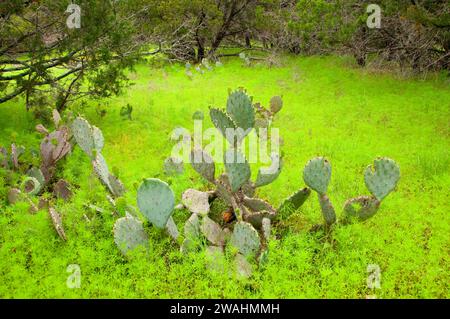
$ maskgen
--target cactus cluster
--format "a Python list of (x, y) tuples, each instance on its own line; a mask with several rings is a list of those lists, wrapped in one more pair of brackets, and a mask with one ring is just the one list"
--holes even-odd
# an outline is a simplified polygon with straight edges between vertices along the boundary
[[(343, 209), (343, 222), (348, 223), (355, 219), (361, 221), (365, 220), (373, 216), (378, 210), (383, 199), (395, 188), (400, 177), (400, 171), (398, 166), (392, 159), (386, 158), (379, 158), (374, 161), (374, 165), (367, 167), (364, 174), (365, 183), (372, 196), (360, 196), (347, 200)], [(312, 189), (317, 192), (324, 221), (325, 229), (329, 229), (337, 220), (335, 210), (327, 194), (328, 185), (331, 178), (331, 165), (328, 160), (322, 157), (310, 159), (303, 170), (303, 178), (305, 183)]]
[[(252, 265), (248, 263), (249, 259), (259, 259), (266, 255), (267, 241), (271, 232), (271, 224), (278, 211), (265, 201), (254, 197), (256, 188), (270, 184), (277, 178), (281, 171), (281, 159), (276, 154), (272, 154), (272, 161), (276, 168), (270, 171), (259, 169), (256, 179), (252, 182), (250, 165), (241, 151), (240, 147), (243, 140), (253, 129), (259, 128), (256, 124), (258, 119), (266, 119), (267, 123), (264, 127), (268, 127), (274, 116), (282, 107), (282, 101), (280, 97), (274, 97), (271, 101), (271, 111), (264, 108), (258, 103), (253, 104), (251, 99), (242, 88), (229, 93), (226, 109), (210, 108), (210, 117), (215, 127), (226, 139), (230, 146), (224, 154), (224, 164), (225, 172), (220, 175), (216, 174), (216, 164), (210, 155), (202, 149), (192, 149), (190, 157), (191, 165), (202, 177), (215, 186), (215, 191), (203, 192), (192, 189), (186, 190), (182, 196), (182, 203), (192, 214), (186, 223), (184, 229), (184, 241), (181, 247), (182, 251), (187, 251), (195, 247), (202, 237), (206, 238), (210, 246), (206, 252), (221, 253), (227, 243), (237, 248), (236, 263), (238, 273), (248, 275)], [(211, 202), (218, 198), (225, 202), (228, 207), (226, 217), (222, 226), (212, 218), (210, 210)], [(307, 190), (288, 200), (298, 208), (306, 199), (309, 194)]]
[(109, 169), (105, 159), (101, 153), (104, 146), (104, 138), (100, 129), (94, 126), (90, 125), (88, 121), (78, 116), (72, 123), (72, 131), (77, 143), (84, 152), (90, 157), (94, 171), (102, 183), (114, 197), (120, 197), (125, 193), (125, 189), (121, 181), (109, 171)]
[[(24, 147), (17, 147), (13, 144), (11, 147), (11, 155), (9, 156), (5, 148), (0, 148), (0, 153), (4, 157), (0, 162), (4, 168), (14, 170), (24, 174), (20, 187), (12, 187), (8, 193), (8, 200), (11, 205), (19, 201), (26, 201), (30, 206), (30, 213), (36, 213), (39, 209), (48, 208), (49, 215), (57, 232), (62, 239), (66, 241), (66, 238), (60, 216), (52, 206), (54, 199), (61, 198), (67, 201), (71, 196), (70, 185), (64, 180), (60, 178), (57, 182), (54, 178), (58, 162), (71, 152), (72, 146), (70, 142), (71, 134), (69, 128), (62, 124), (61, 117), (57, 110), (53, 110), (53, 120), (55, 129), (52, 133), (44, 126), (40, 124), (36, 126), (36, 130), (44, 136), (40, 144), (40, 168), (29, 165), (25, 165), (25, 163), (19, 163), (19, 156), (24, 153)], [(43, 196), (45, 192), (54, 196)]]

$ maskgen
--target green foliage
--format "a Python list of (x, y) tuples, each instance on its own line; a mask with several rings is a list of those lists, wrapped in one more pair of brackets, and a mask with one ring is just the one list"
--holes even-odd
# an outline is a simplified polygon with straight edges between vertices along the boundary
[[(104, 196), (105, 192), (96, 178), (92, 178), (90, 159), (76, 147), (56, 173), (75, 186), (73, 199), (59, 207), (68, 240), (64, 243), (57, 237), (46, 210), (30, 215), (25, 201), (8, 206), (4, 199), (10, 173), (0, 168), (0, 270), (2, 281), (0, 295), (4, 298), (163, 298), (364, 298), (375, 293), (378, 298), (448, 298), (448, 276), (445, 270), (449, 227), (447, 222), (448, 148), (448, 101), (450, 97), (445, 80), (402, 80), (387, 74), (381, 75), (345, 67), (347, 60), (333, 57), (286, 58), (285, 67), (241, 69), (239, 62), (233, 61), (218, 73), (187, 82), (181, 68), (158, 70), (150, 76), (146, 64), (138, 68), (141, 86), (131, 88), (129, 95), (140, 119), (125, 122), (114, 116), (123, 105), (123, 98), (111, 101), (111, 111), (103, 118), (87, 108), (85, 116), (105, 133), (106, 145), (104, 152), (110, 166), (119, 168), (124, 184), (132, 191), (135, 181), (162, 173), (161, 154), (169, 154), (172, 146), (156, 132), (166, 132), (174, 121), (187, 127), (191, 122), (190, 115), (200, 107), (199, 101), (226, 101), (226, 87), (238, 82), (255, 92), (265, 101), (282, 89), (285, 103), (278, 119), (285, 144), (298, 146), (285, 149), (283, 172), (272, 184), (257, 189), (258, 197), (265, 198), (271, 203), (280, 203), (296, 189), (299, 178), (299, 164), (320, 153), (333, 163), (333, 179), (328, 188), (332, 202), (343, 202), (353, 194), (367, 192), (363, 177), (364, 168), (380, 153), (396, 159), (402, 170), (402, 180), (394, 195), (384, 198), (382, 213), (363, 224), (357, 223), (333, 229), (333, 244), (323, 242), (305, 230), (319, 220), (317, 201), (308, 200), (283, 222), (290, 227), (281, 237), (277, 225), (271, 231), (278, 239), (267, 242), (269, 257), (262, 267), (253, 269), (253, 277), (243, 280), (236, 277), (234, 252), (228, 245), (223, 254), (220, 273), (207, 271), (205, 250), (199, 250), (181, 256), (171, 240), (162, 238), (157, 229), (145, 227), (150, 243), (148, 251), (134, 249), (126, 260), (115, 245), (111, 233), (116, 218)], [(16, 111), (21, 104), (10, 102), (0, 109), (0, 145), (11, 145), (13, 131), (17, 132), (14, 142), (27, 150), (21, 159), (25, 164), (40, 138), (32, 129), (37, 123), (29, 113)], [(177, 177), (171, 185), (177, 199), (187, 187), (205, 189), (205, 184), (192, 169)], [(367, 288), (367, 264), (379, 264), (382, 271), (381, 288), (374, 291)], [(81, 269), (81, 289), (68, 289), (68, 264), (79, 264)], [(191, 214), (181, 209), (172, 215), (176, 223), (182, 226)], [(148, 108), (148, 83), (151, 79), (154, 104)], [(128, 203), (136, 202), (135, 192), (125, 193)], [(85, 207), (88, 202), (103, 209), (104, 213)], [(302, 71), (302, 89), (298, 91), (298, 76)], [(18, 172), (12, 172), (13, 180), (20, 180)], [(181, 111), (178, 106), (181, 98), (184, 106)]]

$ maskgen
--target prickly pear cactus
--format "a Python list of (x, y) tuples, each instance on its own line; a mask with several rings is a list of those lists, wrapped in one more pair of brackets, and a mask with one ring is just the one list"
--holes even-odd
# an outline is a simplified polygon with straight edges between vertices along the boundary
[[(236, 125), (230, 117), (223, 111), (219, 109), (215, 108), (211, 108), (210, 111), (210, 116), (212, 121), (214, 125), (219, 131), (228, 141), (231, 145), (234, 145), (237, 141), (236, 137), (234, 133), (237, 127)], [(230, 130), (227, 129), (232, 129), (231, 133), (230, 135)]]
[(204, 216), (201, 223), (200, 228), (202, 232), (205, 236), (213, 245), (218, 246), (223, 246), (225, 242), (225, 234), (219, 225), (210, 218), (206, 216)]
[(355, 198), (347, 200), (344, 206), (344, 210), (346, 221), (351, 221), (348, 219), (356, 218), (361, 221), (368, 219), (374, 215), (375, 215), (379, 208), (381, 203), (376, 198), (369, 196), (360, 196)]
[(175, 201), (173, 192), (166, 182), (154, 178), (148, 178), (143, 181), (138, 190), (137, 198), (138, 206), (143, 215), (156, 227), (163, 229), (165, 228), (167, 223), (173, 212)]
[(227, 101), (227, 105), (226, 109), (228, 114), (237, 126), (245, 130), (253, 128), (255, 123), (255, 116), (254, 111), (250, 97), (242, 90), (237, 90), (230, 94)]
[(303, 178), (305, 182), (309, 187), (317, 192), (320, 205), (322, 213), (327, 229), (336, 222), (336, 216), (334, 208), (326, 193), (331, 176), (331, 165), (325, 158), (321, 157), (316, 157), (318, 158), (311, 159), (306, 165), (303, 172)]
[(203, 177), (210, 182), (214, 183), (215, 177), (215, 164), (213, 160), (209, 154), (204, 151), (200, 149), (196, 149), (191, 152), (190, 156), (190, 160), (191, 164), (195, 171), (196, 171)]
[(325, 158), (321, 157), (316, 157), (318, 158), (311, 159), (306, 165), (303, 172), (303, 178), (305, 182), (310, 188), (314, 190), (320, 194), (325, 194), (331, 177), (331, 166)]
[(84, 118), (78, 117), (73, 121), (72, 126), (72, 131), (74, 136), (77, 143), (80, 147), (86, 154), (92, 158), (94, 158), (96, 154), (101, 152), (104, 146), (104, 138), (102, 132), (96, 127), (89, 124)]
[(283, 201), (278, 210), (280, 212), (284, 212), (288, 210), (295, 211), (301, 206), (302, 206), (309, 196), (311, 192), (312, 191), (308, 188), (304, 188), (299, 190)]
[(257, 178), (255, 182), (255, 187), (261, 187), (269, 184), (276, 180), (279, 175), (281, 172), (282, 166), (282, 162), (278, 154), (272, 154), (272, 165), (268, 168), (259, 168)]
[(283, 104), (282, 98), (279, 96), (275, 96), (271, 98), (270, 103), (270, 109), (273, 114), (275, 114), (279, 112), (282, 108)]
[(323, 218), (324, 216), (325, 223), (328, 227), (335, 223), (337, 218), (336, 217), (335, 209), (334, 208), (331, 202), (326, 194), (318, 194), (320, 206), (321, 207)]
[(400, 177), (400, 170), (396, 162), (391, 159), (387, 158), (379, 158), (374, 161), (373, 167), (372, 165), (368, 166), (364, 174), (365, 183), (370, 192), (380, 201), (384, 199), (396, 186)]
[(125, 255), (130, 251), (134, 249), (139, 246), (146, 246), (148, 243), (148, 237), (144, 229), (142, 222), (138, 220), (138, 219), (128, 215), (128, 216), (120, 218), (115, 222), (113, 230), (115, 243), (121, 252)]
[(233, 149), (230, 149), (226, 151), (224, 160), (225, 164), (225, 169), (228, 175), (232, 191), (235, 192), (247, 181), (250, 179), (251, 173), (250, 167), (243, 154)]
[(238, 222), (234, 227), (233, 232), (231, 236), (231, 244), (239, 250), (239, 252), (245, 256), (249, 256), (253, 255), (253, 256), (257, 254), (261, 246), (260, 242), (260, 238), (258, 232), (254, 229), (252, 225), (246, 222)]

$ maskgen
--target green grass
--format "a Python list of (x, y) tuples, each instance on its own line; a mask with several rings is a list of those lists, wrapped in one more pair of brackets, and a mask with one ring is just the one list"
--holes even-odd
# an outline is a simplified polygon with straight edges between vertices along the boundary
[[(366, 222), (335, 229), (333, 246), (324, 243), (308, 232), (309, 227), (322, 220), (317, 200), (313, 195), (290, 220), (290, 229), (282, 239), (270, 242), (270, 261), (249, 280), (239, 280), (231, 272), (216, 273), (206, 270), (203, 253), (183, 257), (176, 245), (150, 227), (150, 248), (148, 252), (138, 252), (128, 260), (123, 258), (114, 244), (112, 234), (114, 219), (109, 212), (97, 214), (84, 207), (88, 202), (109, 210), (104, 189), (93, 176), (89, 160), (78, 147), (62, 165), (58, 174), (76, 186), (72, 202), (56, 204), (62, 214), (68, 241), (63, 243), (57, 236), (45, 211), (30, 216), (24, 203), (8, 206), (2, 198), (0, 205), (0, 298), (75, 298), (123, 297), (134, 298), (362, 298), (373, 294), (380, 298), (449, 298), (450, 273), (449, 269), (450, 223), (448, 212), (450, 176), (450, 92), (447, 80), (440, 78), (430, 80), (400, 79), (388, 74), (377, 74), (350, 67), (344, 58), (287, 58), (282, 67), (271, 68), (261, 65), (244, 68), (238, 60), (225, 61), (224, 66), (189, 80), (185, 75), (183, 66), (166, 66), (159, 68), (141, 64), (131, 76), (135, 84), (121, 96), (101, 103), (108, 111), (102, 119), (95, 111), (96, 102), (87, 102), (92, 108), (73, 107), (73, 111), (82, 113), (93, 124), (101, 128), (106, 140), (104, 155), (111, 167), (116, 167), (128, 190), (127, 202), (135, 205), (136, 186), (142, 178), (156, 177), (169, 181), (179, 201), (182, 191), (191, 187), (205, 190), (208, 186), (188, 165), (182, 176), (166, 177), (163, 173), (163, 160), (170, 155), (173, 144), (168, 137), (176, 126), (193, 129), (192, 113), (198, 109), (207, 114), (209, 105), (224, 107), (229, 88), (243, 87), (265, 106), (272, 95), (283, 95), (284, 107), (276, 122), (284, 141), (285, 166), (279, 178), (272, 184), (258, 190), (258, 195), (277, 206), (287, 196), (304, 185), (301, 174), (304, 165), (312, 156), (323, 155), (330, 159), (333, 169), (329, 195), (339, 213), (346, 199), (367, 193), (363, 179), (363, 169), (378, 156), (391, 157), (399, 163), (402, 177), (397, 189), (384, 200), (378, 214)], [(0, 146), (14, 142), (36, 149), (40, 139), (33, 127), (38, 123), (25, 110), (24, 101), (17, 100), (0, 106)], [(66, 285), (68, 264), (78, 264), (81, 268), (81, 289), (69, 289)], [(377, 264), (381, 269), (381, 289), (367, 289), (368, 264)], [(118, 110), (129, 102), (134, 108), (132, 121), (122, 120)], [(189, 214), (178, 210), (174, 216), (180, 227)], [(1, 199), (8, 190), (1, 185), (6, 179), (4, 172), (0, 175)], [(203, 128), (212, 126), (208, 118)]]

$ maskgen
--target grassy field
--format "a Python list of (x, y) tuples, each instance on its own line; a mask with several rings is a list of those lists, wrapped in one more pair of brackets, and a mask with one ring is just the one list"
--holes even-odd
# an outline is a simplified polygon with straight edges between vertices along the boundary
[[(135, 205), (136, 187), (143, 177), (157, 177), (170, 182), (178, 200), (186, 188), (207, 189), (208, 185), (188, 165), (183, 175), (167, 178), (163, 173), (163, 160), (170, 155), (174, 143), (168, 138), (175, 127), (193, 128), (192, 113), (199, 110), (207, 114), (209, 105), (224, 107), (229, 88), (245, 87), (254, 100), (266, 105), (272, 95), (283, 95), (284, 106), (276, 122), (284, 141), (283, 149), (285, 161), (282, 173), (274, 183), (258, 190), (259, 197), (267, 199), (276, 207), (287, 196), (304, 185), (301, 172), (308, 159), (318, 155), (327, 156), (334, 169), (328, 193), (339, 214), (346, 199), (368, 193), (363, 181), (363, 170), (379, 155), (395, 159), (401, 168), (401, 180), (396, 190), (384, 200), (378, 214), (367, 222), (334, 229), (334, 245), (324, 243), (308, 231), (312, 225), (321, 221), (320, 207), (313, 195), (289, 221), (290, 229), (281, 239), (270, 241), (270, 261), (249, 280), (238, 279), (227, 271), (219, 273), (207, 270), (203, 253), (183, 256), (173, 242), (150, 228), (151, 242), (149, 252), (137, 252), (128, 260), (124, 259), (113, 242), (112, 229), (114, 218), (110, 213), (96, 214), (85, 206), (88, 202), (109, 210), (104, 189), (93, 175), (88, 159), (78, 147), (61, 165), (60, 176), (75, 184), (75, 195), (71, 202), (56, 205), (62, 214), (68, 241), (63, 243), (56, 234), (46, 211), (30, 215), (26, 204), (6, 205), (4, 175), (0, 173), (0, 298), (75, 298), (123, 297), (132, 298), (363, 298), (370, 294), (380, 298), (449, 298), (450, 271), (449, 266), (450, 234), (449, 199), (450, 169), (450, 92), (448, 79), (438, 77), (432, 80), (404, 79), (354, 68), (343, 58), (288, 58), (278, 68), (260, 65), (245, 67), (237, 60), (225, 61), (222, 67), (190, 79), (184, 74), (184, 66), (166, 66), (157, 68), (141, 64), (130, 76), (134, 84), (122, 96), (100, 103), (88, 101), (88, 107), (76, 104), (71, 111), (83, 114), (91, 123), (101, 128), (106, 140), (104, 155), (126, 186), (128, 203)], [(33, 128), (37, 123), (26, 111), (23, 101), (17, 100), (0, 106), (0, 146), (13, 142), (36, 149), (40, 138)], [(368, 264), (380, 265), (382, 287), (372, 290), (367, 287)], [(69, 264), (78, 264), (81, 269), (81, 287), (77, 289), (66, 288)], [(132, 121), (121, 119), (119, 109), (128, 103), (134, 108)], [(180, 228), (189, 215), (187, 211), (176, 211), (175, 218)], [(103, 118), (95, 110), (99, 107), (107, 109)], [(212, 126), (208, 116), (203, 128)]]

